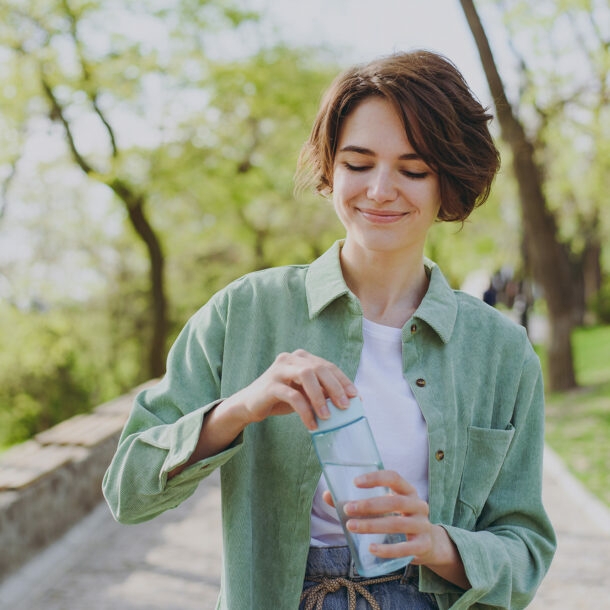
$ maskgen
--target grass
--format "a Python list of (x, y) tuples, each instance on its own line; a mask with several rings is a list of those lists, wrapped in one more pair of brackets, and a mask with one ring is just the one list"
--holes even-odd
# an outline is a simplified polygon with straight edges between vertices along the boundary
[(586, 487), (606, 504), (610, 507), (610, 326), (577, 329), (574, 334), (573, 341), (576, 375), (580, 387), (573, 391), (548, 395), (546, 407), (546, 439), (551, 448), (561, 457), (568, 468)]

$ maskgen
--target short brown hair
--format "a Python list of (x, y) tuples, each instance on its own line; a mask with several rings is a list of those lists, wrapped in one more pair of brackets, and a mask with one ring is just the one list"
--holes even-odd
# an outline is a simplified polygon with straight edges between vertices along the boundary
[(409, 142), (421, 157), (439, 176), (441, 203), (438, 219), (449, 221), (464, 221), (476, 206), (481, 205), (488, 198), (492, 182), (500, 166), (500, 157), (488, 128), (488, 122), (492, 117), (476, 98), (457, 67), (442, 55), (424, 50), (394, 54), (347, 70), (338, 76), (324, 95), (309, 138), (302, 149), (297, 170), (297, 185), (313, 185), (320, 194), (329, 195), (333, 189), (333, 168), (337, 144), (344, 121), (360, 102), (371, 96), (384, 97), (395, 107), (403, 122)]

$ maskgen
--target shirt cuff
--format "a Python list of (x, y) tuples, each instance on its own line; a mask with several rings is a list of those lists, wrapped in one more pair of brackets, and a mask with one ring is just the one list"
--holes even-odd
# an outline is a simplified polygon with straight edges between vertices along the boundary
[(218, 454), (208, 457), (193, 464), (186, 468), (179, 474), (167, 480), (167, 473), (171, 470), (165, 470), (165, 465), (164, 468), (166, 487), (169, 489), (201, 480), (210, 475), (213, 471), (221, 466), (231, 459), (240, 449), (243, 442), (243, 434), (242, 432), (229, 447)]
[(430, 570), (422, 567), (420, 574), (420, 587), (422, 591), (439, 594), (447, 600), (451, 600), (456, 604), (451, 606), (457, 610), (469, 608), (476, 602), (496, 607), (508, 608), (510, 604), (510, 596), (508, 590), (505, 571), (498, 558), (493, 556), (497, 553), (502, 556), (502, 550), (490, 532), (473, 532), (452, 526), (442, 525), (456, 546), (463, 562), (466, 575), (471, 585), (470, 589), (464, 590), (450, 583)]
[(185, 415), (171, 424), (150, 428), (141, 434), (141, 440), (145, 443), (163, 450), (167, 451), (159, 475), (159, 484), (161, 489), (175, 487), (185, 483), (203, 479), (214, 470), (229, 460), (239, 449), (243, 440), (243, 435), (239, 435), (229, 447), (218, 454), (197, 462), (184, 469), (181, 473), (168, 480), (168, 476), (171, 471), (186, 463), (194, 451), (199, 440), (201, 429), (205, 415), (222, 402), (222, 398)]

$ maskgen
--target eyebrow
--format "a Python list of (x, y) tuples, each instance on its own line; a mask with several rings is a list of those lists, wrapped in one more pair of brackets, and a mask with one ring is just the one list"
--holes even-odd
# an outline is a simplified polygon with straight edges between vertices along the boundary
[[(369, 149), (362, 147), (354, 145), (349, 145), (340, 149), (338, 152), (353, 152), (364, 155), (371, 156), (376, 156), (375, 152)], [(416, 153), (405, 153), (398, 158), (401, 160), (421, 160), (421, 156)]]

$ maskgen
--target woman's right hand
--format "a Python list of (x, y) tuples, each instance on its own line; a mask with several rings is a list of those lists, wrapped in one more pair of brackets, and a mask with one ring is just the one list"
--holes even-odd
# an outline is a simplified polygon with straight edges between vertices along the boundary
[(338, 408), (346, 408), (349, 404), (349, 399), (357, 396), (357, 390), (349, 378), (334, 364), (299, 348), (296, 352), (279, 354), (269, 368), (249, 385), (221, 402), (205, 416), (195, 450), (185, 463), (170, 471), (169, 477), (174, 477), (191, 464), (214, 455), (227, 448), (250, 423), (261, 421), (271, 416), (296, 412), (309, 430), (317, 429), (315, 416), (325, 419), (329, 416), (326, 401), (329, 397)]
[(302, 349), (289, 353), (281, 353), (264, 373), (250, 384), (223, 402), (224, 408), (240, 404), (244, 410), (246, 423), (251, 423), (263, 420), (270, 416), (287, 414), (295, 411), (309, 430), (316, 430), (316, 416), (325, 420), (329, 415), (326, 401), (329, 397), (338, 408), (346, 408), (349, 404), (349, 400), (357, 395), (357, 391), (351, 380), (334, 364)]

